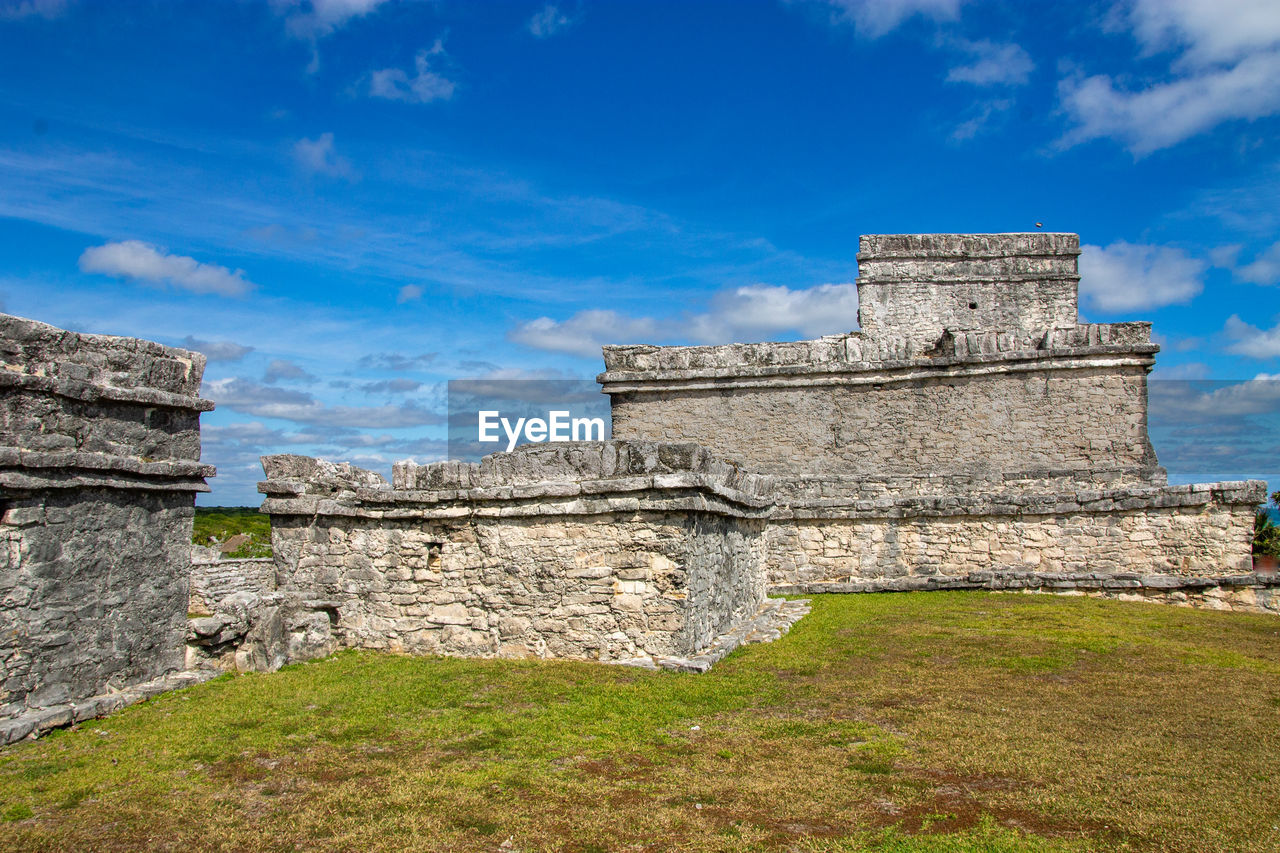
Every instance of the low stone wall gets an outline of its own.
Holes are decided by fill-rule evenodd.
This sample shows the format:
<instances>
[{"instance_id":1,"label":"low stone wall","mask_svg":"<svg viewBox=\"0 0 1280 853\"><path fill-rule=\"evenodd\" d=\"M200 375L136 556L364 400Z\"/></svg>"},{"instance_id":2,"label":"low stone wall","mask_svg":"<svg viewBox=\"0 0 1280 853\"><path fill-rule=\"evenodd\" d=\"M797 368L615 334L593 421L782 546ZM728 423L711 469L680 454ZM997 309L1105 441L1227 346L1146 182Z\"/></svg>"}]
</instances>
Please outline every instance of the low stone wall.
<instances>
[{"instance_id":1,"label":"low stone wall","mask_svg":"<svg viewBox=\"0 0 1280 853\"><path fill-rule=\"evenodd\" d=\"M840 582L810 582L779 584L769 590L779 595L882 593L969 589L1011 592L1082 595L1134 602L1147 602L1216 610L1280 614L1280 577L1273 573L1250 573L1210 577L1151 575L1132 573L1051 573L1014 571L977 571L957 576L916 576Z\"/></svg>"},{"instance_id":2,"label":"low stone wall","mask_svg":"<svg viewBox=\"0 0 1280 853\"><path fill-rule=\"evenodd\" d=\"M193 560L191 566L188 612L210 614L219 601L235 593L264 594L277 590L275 563L272 558L227 558L215 560Z\"/></svg>"},{"instance_id":3,"label":"low stone wall","mask_svg":"<svg viewBox=\"0 0 1280 853\"><path fill-rule=\"evenodd\" d=\"M898 498L791 505L768 530L770 583L791 585L916 577L964 577L973 572L997 570L1092 573L1102 576L1127 573L1214 577L1250 571L1254 510L1265 497L1266 483L1251 481L1192 486L1132 487L1048 495L1006 493Z\"/></svg>"},{"instance_id":4,"label":"low stone wall","mask_svg":"<svg viewBox=\"0 0 1280 853\"><path fill-rule=\"evenodd\" d=\"M213 406L196 396L205 362L202 355L133 339L77 334L20 318L0 314L0 719L7 719L6 733L37 731L57 720L105 706L95 698L168 677L182 667L194 497L214 468L200 463L199 414Z\"/></svg>"},{"instance_id":5,"label":"low stone wall","mask_svg":"<svg viewBox=\"0 0 1280 853\"><path fill-rule=\"evenodd\" d=\"M272 516L273 547L282 591L298 591L333 604L338 645L472 656L587 658L602 661L652 663L679 668L712 646L716 638L754 617L764 603L764 529L773 507L771 482L723 463L698 446L611 441L531 446L488 457L480 464L397 465L394 488L370 472L296 456L265 457L264 510Z\"/></svg>"}]
</instances>

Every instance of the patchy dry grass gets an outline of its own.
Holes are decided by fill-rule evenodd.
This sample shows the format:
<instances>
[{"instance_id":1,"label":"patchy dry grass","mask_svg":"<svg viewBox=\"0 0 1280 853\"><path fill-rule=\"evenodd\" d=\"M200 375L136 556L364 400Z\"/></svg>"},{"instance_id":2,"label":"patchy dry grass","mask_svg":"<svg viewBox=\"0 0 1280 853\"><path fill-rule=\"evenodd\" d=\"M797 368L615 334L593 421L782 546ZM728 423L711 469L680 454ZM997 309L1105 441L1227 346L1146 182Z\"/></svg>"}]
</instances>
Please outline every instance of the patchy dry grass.
<instances>
[{"instance_id":1,"label":"patchy dry grass","mask_svg":"<svg viewBox=\"0 0 1280 853\"><path fill-rule=\"evenodd\" d=\"M504 843L521 850L884 850L889 851L1280 850L1280 619L1071 598L967 593L822 597L782 642L743 649L704 676L645 672L590 664L432 659L355 652L269 674L220 679L0 754L0 847L29 849L366 849L497 850Z\"/></svg>"}]
</instances>

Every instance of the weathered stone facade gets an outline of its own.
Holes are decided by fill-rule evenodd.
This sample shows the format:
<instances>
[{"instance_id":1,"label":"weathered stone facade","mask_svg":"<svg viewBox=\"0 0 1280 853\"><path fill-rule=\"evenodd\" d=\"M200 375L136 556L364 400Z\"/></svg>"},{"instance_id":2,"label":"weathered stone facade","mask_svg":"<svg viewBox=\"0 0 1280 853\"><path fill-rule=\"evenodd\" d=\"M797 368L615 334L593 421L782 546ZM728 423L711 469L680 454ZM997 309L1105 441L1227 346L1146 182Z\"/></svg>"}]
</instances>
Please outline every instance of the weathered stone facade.
<instances>
[{"instance_id":1,"label":"weathered stone facade","mask_svg":"<svg viewBox=\"0 0 1280 853\"><path fill-rule=\"evenodd\" d=\"M162 682L183 667L194 496L214 469L200 463L199 415L213 404L197 397L204 365L203 355L134 339L78 334L20 318L0 315L0 602L0 741L63 719L80 719L119 704L107 695Z\"/></svg>"},{"instance_id":2,"label":"weathered stone facade","mask_svg":"<svg viewBox=\"0 0 1280 853\"><path fill-rule=\"evenodd\" d=\"M1266 495L1261 482L1170 488L1147 436L1147 377L1157 352L1147 323L1079 324L1077 318L1076 235L1038 233L1009 235L895 235L862 237L858 282L860 331L812 341L699 347L607 346L601 383L612 400L615 438L694 442L778 479L782 505L769 525L770 581L794 591L891 578L966 578L974 572L1213 577L1249 572L1253 511Z\"/></svg>"},{"instance_id":3,"label":"weathered stone facade","mask_svg":"<svg viewBox=\"0 0 1280 853\"><path fill-rule=\"evenodd\" d=\"M717 639L755 618L765 605L764 530L773 507L772 482L719 461L698 446L609 441L531 446L487 457L479 464L396 465L392 485L371 472L295 456L265 457L264 510L271 513L280 591L300 591L332 605L339 645L476 656L581 658L695 669L705 668Z\"/></svg>"}]
</instances>

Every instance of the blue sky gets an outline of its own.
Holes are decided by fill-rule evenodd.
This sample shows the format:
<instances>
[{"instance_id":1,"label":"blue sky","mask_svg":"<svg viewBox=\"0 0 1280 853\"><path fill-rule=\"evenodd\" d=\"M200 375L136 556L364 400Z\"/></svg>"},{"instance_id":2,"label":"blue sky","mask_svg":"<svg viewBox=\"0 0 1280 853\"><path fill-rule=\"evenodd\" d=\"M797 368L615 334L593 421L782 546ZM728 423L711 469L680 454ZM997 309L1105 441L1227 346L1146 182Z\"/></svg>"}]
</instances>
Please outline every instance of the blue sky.
<instances>
[{"instance_id":1,"label":"blue sky","mask_svg":"<svg viewBox=\"0 0 1280 853\"><path fill-rule=\"evenodd\" d=\"M207 503L255 504L259 453L297 451L384 469L396 458L432 459L444 454L444 381L453 378L589 378L600 370L600 342L708 343L815 336L856 327L856 239L865 233L1054 230L1082 235L1082 313L1089 321L1152 320L1163 348L1155 378L1243 381L1280 372L1280 5L1270 0L1141 0L1094 3L824 0L705 2L419 2L335 0L206 3L0 0L0 301L5 311L78 330L140 336L208 353L204 392L219 408L204 418L205 459L220 467Z\"/></svg>"}]
</instances>

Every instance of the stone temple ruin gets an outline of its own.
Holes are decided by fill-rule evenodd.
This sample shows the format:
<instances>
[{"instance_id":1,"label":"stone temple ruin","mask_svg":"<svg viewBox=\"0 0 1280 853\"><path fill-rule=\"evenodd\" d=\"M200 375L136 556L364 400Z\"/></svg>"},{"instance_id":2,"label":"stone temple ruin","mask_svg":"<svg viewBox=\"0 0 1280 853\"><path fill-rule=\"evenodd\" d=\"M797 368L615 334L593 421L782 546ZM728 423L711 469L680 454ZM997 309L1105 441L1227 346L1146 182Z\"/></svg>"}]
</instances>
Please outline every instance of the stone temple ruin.
<instances>
[{"instance_id":1,"label":"stone temple ruin","mask_svg":"<svg viewBox=\"0 0 1280 853\"><path fill-rule=\"evenodd\" d=\"M1083 593L1237 609L1280 611L1280 581L1251 570L1253 514L1267 487L1258 481L1170 487L1147 437L1146 382L1157 352L1147 323L1079 324L1075 234L863 236L859 256L859 331L810 341L697 347L606 346L600 384L612 403L613 440L529 445L473 463L396 464L390 484L373 471L297 456L264 456L263 509L272 516L273 563L190 563L191 500L213 470L198 462L201 356L145 342L70 333L16 318L0 318L0 534L7 542L0 594L0 743L92 715L222 670L270 669L346 647L475 656L572 658L701 671L741 643L775 638L806 611L806 603L768 594L980 588Z\"/></svg>"}]
</instances>

